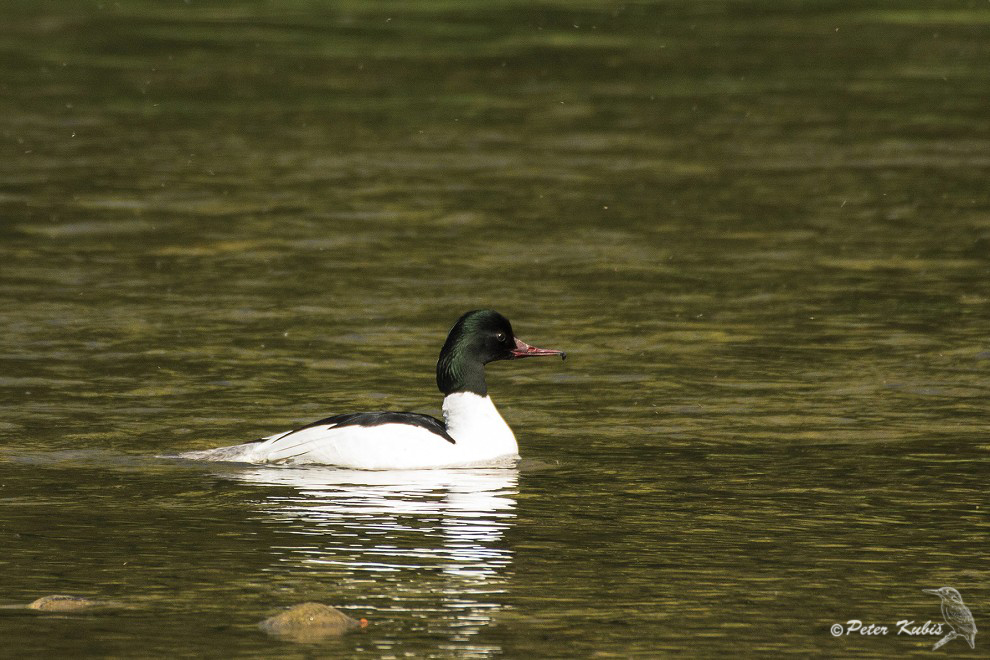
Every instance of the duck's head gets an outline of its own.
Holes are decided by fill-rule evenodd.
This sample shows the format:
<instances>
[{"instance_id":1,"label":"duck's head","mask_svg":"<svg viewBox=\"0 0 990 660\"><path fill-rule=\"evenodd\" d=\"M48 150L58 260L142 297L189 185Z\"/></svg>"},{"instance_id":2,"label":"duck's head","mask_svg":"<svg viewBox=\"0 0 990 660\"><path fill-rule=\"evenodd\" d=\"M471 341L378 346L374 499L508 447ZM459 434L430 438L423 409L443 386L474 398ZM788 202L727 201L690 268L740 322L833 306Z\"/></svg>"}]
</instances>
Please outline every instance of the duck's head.
<instances>
[{"instance_id":1,"label":"duck's head","mask_svg":"<svg viewBox=\"0 0 990 660\"><path fill-rule=\"evenodd\" d=\"M442 349L437 364L437 385L445 395L468 390L484 397L487 393L483 366L491 361L555 355L567 358L563 351L552 349L543 349L528 345L515 337L510 322L495 310L473 310L460 317L450 331Z\"/></svg>"}]
</instances>

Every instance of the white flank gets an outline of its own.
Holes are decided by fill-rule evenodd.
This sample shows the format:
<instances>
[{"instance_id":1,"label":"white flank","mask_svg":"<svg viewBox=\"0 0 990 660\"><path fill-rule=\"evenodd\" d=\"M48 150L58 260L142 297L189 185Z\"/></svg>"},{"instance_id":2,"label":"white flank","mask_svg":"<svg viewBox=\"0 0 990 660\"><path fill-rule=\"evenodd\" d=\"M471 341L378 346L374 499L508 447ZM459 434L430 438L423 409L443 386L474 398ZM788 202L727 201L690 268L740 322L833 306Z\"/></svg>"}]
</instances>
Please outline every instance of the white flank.
<instances>
[{"instance_id":1,"label":"white flank","mask_svg":"<svg viewBox=\"0 0 990 660\"><path fill-rule=\"evenodd\" d=\"M354 425L339 427L324 425L274 435L255 443L184 453L181 457L196 460L289 464L320 464L359 469L376 470L506 466L518 458L518 446L512 431L498 412L490 398L467 392L459 392L447 396L443 403L443 413L448 432L457 442L452 443L420 426L392 423L368 427Z\"/></svg>"}]
</instances>

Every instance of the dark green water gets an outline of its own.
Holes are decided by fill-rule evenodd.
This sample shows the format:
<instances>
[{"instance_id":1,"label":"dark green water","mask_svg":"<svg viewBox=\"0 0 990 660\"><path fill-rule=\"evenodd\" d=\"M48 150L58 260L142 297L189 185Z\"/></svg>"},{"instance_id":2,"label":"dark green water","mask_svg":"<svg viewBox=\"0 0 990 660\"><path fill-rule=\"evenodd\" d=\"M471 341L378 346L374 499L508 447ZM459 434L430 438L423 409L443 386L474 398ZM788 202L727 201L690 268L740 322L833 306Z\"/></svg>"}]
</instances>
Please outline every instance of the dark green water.
<instances>
[{"instance_id":1,"label":"dark green water","mask_svg":"<svg viewBox=\"0 0 990 660\"><path fill-rule=\"evenodd\" d=\"M18 605L55 592L111 601L112 607L61 617L0 608L0 653L18 657L654 657L666 655L929 656L938 636L896 635L897 620L942 622L937 600L922 588L957 587L981 628L990 627L990 185L990 6L985 2L669 2L633 3L4 2L0 49L0 605ZM159 454L240 442L337 412L378 408L439 412L432 370L446 330L463 310L497 307L526 342L567 349L569 361L491 365L490 392L518 436L524 459L518 470L381 473L198 466L156 458ZM287 605L323 601L372 622L363 632L314 645L267 638L254 625ZM853 619L890 627L888 635L832 637L829 627ZM938 652L981 655L990 643L978 633L974 652L959 638Z\"/></svg>"}]
</instances>

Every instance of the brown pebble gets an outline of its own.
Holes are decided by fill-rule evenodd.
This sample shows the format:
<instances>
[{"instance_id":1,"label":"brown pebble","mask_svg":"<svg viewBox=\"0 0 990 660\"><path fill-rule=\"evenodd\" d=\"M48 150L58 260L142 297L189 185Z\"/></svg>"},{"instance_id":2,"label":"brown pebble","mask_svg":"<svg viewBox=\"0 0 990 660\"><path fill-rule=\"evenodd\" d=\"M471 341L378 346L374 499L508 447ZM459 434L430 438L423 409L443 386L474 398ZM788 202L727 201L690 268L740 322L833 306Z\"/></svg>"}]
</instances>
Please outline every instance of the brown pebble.
<instances>
[{"instance_id":1,"label":"brown pebble","mask_svg":"<svg viewBox=\"0 0 990 660\"><path fill-rule=\"evenodd\" d=\"M99 605L101 603L82 597L56 594L41 597L27 605L27 608L41 611L52 612L71 612L85 609Z\"/></svg>"},{"instance_id":2,"label":"brown pebble","mask_svg":"<svg viewBox=\"0 0 990 660\"><path fill-rule=\"evenodd\" d=\"M366 619L355 620L333 607L313 602L296 605L260 623L259 627L269 634L293 641L302 642L312 642L343 634L351 630L367 626Z\"/></svg>"}]
</instances>

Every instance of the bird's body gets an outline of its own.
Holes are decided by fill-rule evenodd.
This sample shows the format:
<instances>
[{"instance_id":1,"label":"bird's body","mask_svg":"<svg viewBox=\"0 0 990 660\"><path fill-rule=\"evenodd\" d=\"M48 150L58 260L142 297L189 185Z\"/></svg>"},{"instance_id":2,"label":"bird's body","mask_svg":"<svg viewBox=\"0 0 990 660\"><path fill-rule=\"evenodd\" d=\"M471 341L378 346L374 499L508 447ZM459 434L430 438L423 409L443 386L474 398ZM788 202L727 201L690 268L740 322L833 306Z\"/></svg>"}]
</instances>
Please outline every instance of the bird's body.
<instances>
[{"instance_id":1,"label":"bird's body","mask_svg":"<svg viewBox=\"0 0 990 660\"><path fill-rule=\"evenodd\" d=\"M957 637L963 637L967 641L971 648L975 648L975 638L977 631L975 621L969 608L964 604L960 593L952 587L943 587L939 589L925 589L924 592L939 596L941 600L941 611L946 624L953 630L935 645L933 650L939 648L946 643Z\"/></svg>"},{"instance_id":2,"label":"bird's body","mask_svg":"<svg viewBox=\"0 0 990 660\"><path fill-rule=\"evenodd\" d=\"M491 309L465 313L450 331L437 363L437 383L444 395L442 421L427 415L405 412L377 412L344 414L326 418L295 430L278 434L240 445L184 453L181 457L197 460L291 464L320 464L369 470L475 467L511 464L518 456L518 446L514 435L487 394L483 364L495 360L545 355L563 355L561 351L531 347L516 339L507 320Z\"/></svg>"}]
</instances>

